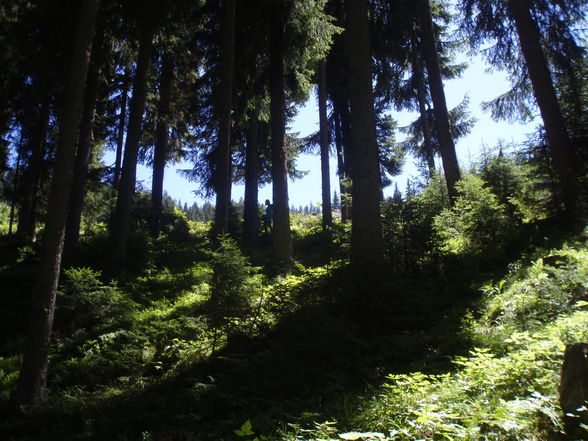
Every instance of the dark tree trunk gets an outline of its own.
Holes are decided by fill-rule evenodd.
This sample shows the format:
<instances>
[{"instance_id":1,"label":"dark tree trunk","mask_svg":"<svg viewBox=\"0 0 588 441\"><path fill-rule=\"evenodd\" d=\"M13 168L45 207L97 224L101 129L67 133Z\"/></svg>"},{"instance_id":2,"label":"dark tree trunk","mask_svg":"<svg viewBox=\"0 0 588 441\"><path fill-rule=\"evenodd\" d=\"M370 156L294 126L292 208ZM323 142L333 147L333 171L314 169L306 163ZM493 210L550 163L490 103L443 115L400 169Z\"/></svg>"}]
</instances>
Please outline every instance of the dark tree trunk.
<instances>
[{"instance_id":1,"label":"dark tree trunk","mask_svg":"<svg viewBox=\"0 0 588 441\"><path fill-rule=\"evenodd\" d=\"M354 270L363 277L370 277L381 264L382 254L382 240L380 210L380 173L375 114L373 106L373 98L371 68L371 57L366 0L345 0L346 26L345 36L346 50L349 69L349 93L351 113L351 144L352 214L351 257Z\"/></svg>"},{"instance_id":2,"label":"dark tree trunk","mask_svg":"<svg viewBox=\"0 0 588 441\"><path fill-rule=\"evenodd\" d=\"M340 197L340 203L341 221L344 222L348 220L347 212L343 207L343 200L346 196L346 189L345 182L343 150L342 142L341 138L340 119L337 112L335 110L334 114L335 120L335 141L337 160L337 172L339 185Z\"/></svg>"},{"instance_id":3,"label":"dark tree trunk","mask_svg":"<svg viewBox=\"0 0 588 441\"><path fill-rule=\"evenodd\" d=\"M102 48L104 35L101 31L96 37L94 42L92 56L87 76L79 138L74 167L74 179L71 191L69 207L65 236L65 244L66 252L77 245L79 238L82 212L86 194L86 186L93 141L93 129L95 118L98 89L102 58Z\"/></svg>"},{"instance_id":4,"label":"dark tree trunk","mask_svg":"<svg viewBox=\"0 0 588 441\"><path fill-rule=\"evenodd\" d=\"M20 185L20 176L21 162L23 145L23 138L21 132L18 148L17 154L17 158L15 170L15 174L12 188L11 203L9 225L9 236L12 236L15 215L15 211L17 199L18 186Z\"/></svg>"},{"instance_id":5,"label":"dark tree trunk","mask_svg":"<svg viewBox=\"0 0 588 441\"><path fill-rule=\"evenodd\" d=\"M345 53L344 42L342 36L337 36L334 41L332 49L327 60L327 81L333 106L333 114L335 125L335 139L337 155L337 169L340 193L341 207L341 220L344 222L350 219L350 197L349 176L351 159L349 149L350 140L349 129L349 109L347 87L348 81L348 71L347 64L345 60Z\"/></svg>"},{"instance_id":6,"label":"dark tree trunk","mask_svg":"<svg viewBox=\"0 0 588 441\"><path fill-rule=\"evenodd\" d=\"M457 196L455 185L461 178L461 176L454 143L451 132L447 107L441 74L435 33L430 4L429 0L419 0L421 15L421 26L423 47L428 73L431 96L433 102L436 126L440 148L441 157L448 188L448 193L451 201L453 202Z\"/></svg>"},{"instance_id":7,"label":"dark tree trunk","mask_svg":"<svg viewBox=\"0 0 588 441\"><path fill-rule=\"evenodd\" d=\"M147 89L148 71L153 44L153 24L144 26L141 39L133 87L133 92L131 100L128 126L121 177L115 211L113 217L111 234L113 242L113 257L112 261L113 269L119 269L126 262L127 240L131 222L132 208L132 201L135 189L137 163L142 121L146 101Z\"/></svg>"},{"instance_id":8,"label":"dark tree trunk","mask_svg":"<svg viewBox=\"0 0 588 441\"><path fill-rule=\"evenodd\" d=\"M232 104L232 91L234 72L234 52L235 14L236 4L235 0L224 0L224 16L222 30L221 55L221 79L218 97L219 121L219 142L216 152L216 164L214 179L216 196L215 215L213 234L215 238L228 232L228 217L231 198L231 185L232 181L231 164L231 132L232 120L231 116Z\"/></svg>"},{"instance_id":9,"label":"dark tree trunk","mask_svg":"<svg viewBox=\"0 0 588 441\"><path fill-rule=\"evenodd\" d=\"M341 132L342 138L344 174L345 178L344 182L346 199L345 199L344 203L342 199L342 207L344 206L347 221L352 219L352 184L351 170L353 161L351 127L351 120L349 99L346 96L341 102Z\"/></svg>"},{"instance_id":10,"label":"dark tree trunk","mask_svg":"<svg viewBox=\"0 0 588 441\"><path fill-rule=\"evenodd\" d=\"M19 210L19 219L17 227L17 236L19 241L23 243L31 243L35 241L36 237L37 209L37 196L42 162L45 154L45 140L50 118L50 98L48 94L40 106L38 118L35 125L32 129L32 135L27 147L29 153L28 165L23 174L23 183L21 189L21 194Z\"/></svg>"},{"instance_id":11,"label":"dark tree trunk","mask_svg":"<svg viewBox=\"0 0 588 441\"><path fill-rule=\"evenodd\" d=\"M73 180L73 171L76 144L78 140L84 87L90 59L96 12L99 0L84 0L80 6L79 16L70 70L64 93L62 113L56 156L55 171L49 198L49 208L43 241L38 282L33 292L29 331L23 357L22 365L16 391L13 398L17 404L37 403L43 400L45 394L47 377L48 357L55 307L56 292L58 284L63 246L66 220L70 191Z\"/></svg>"},{"instance_id":12,"label":"dark tree trunk","mask_svg":"<svg viewBox=\"0 0 588 441\"><path fill-rule=\"evenodd\" d=\"M559 402L564 415L564 426L567 439L572 440L586 439L588 435L588 430L581 425L588 425L588 414L586 410L581 410L588 399L588 343L577 342L566 345L561 373L559 392Z\"/></svg>"},{"instance_id":13,"label":"dark tree trunk","mask_svg":"<svg viewBox=\"0 0 588 441\"><path fill-rule=\"evenodd\" d=\"M245 244L250 245L254 245L257 241L257 236L259 229L258 200L258 186L259 170L258 153L259 149L258 142L258 112L254 111L250 114L247 138L247 144L245 168L245 182L243 239Z\"/></svg>"},{"instance_id":14,"label":"dark tree trunk","mask_svg":"<svg viewBox=\"0 0 588 441\"><path fill-rule=\"evenodd\" d=\"M158 102L153 169L151 200L152 204L151 211L151 234L154 238L159 235L161 228L161 219L163 207L163 187L165 168L169 155L169 120L171 97L174 75L174 67L173 60L170 54L166 53L163 58L160 77L159 103Z\"/></svg>"},{"instance_id":15,"label":"dark tree trunk","mask_svg":"<svg viewBox=\"0 0 588 441\"><path fill-rule=\"evenodd\" d=\"M117 143L115 165L113 183L114 188L118 189L120 181L124 142L124 137L127 120L127 108L128 94L130 79L128 72L125 73L121 87L121 99L117 139Z\"/></svg>"},{"instance_id":16,"label":"dark tree trunk","mask_svg":"<svg viewBox=\"0 0 588 441\"><path fill-rule=\"evenodd\" d=\"M347 150L344 144L343 124L340 112L335 107L335 123L336 127L335 131L336 137L337 166L340 194L341 216L342 223L350 220L349 191L347 183L349 177L347 163L349 158L344 157Z\"/></svg>"},{"instance_id":17,"label":"dark tree trunk","mask_svg":"<svg viewBox=\"0 0 588 441\"><path fill-rule=\"evenodd\" d=\"M271 1L270 11L271 17L270 68L270 107L272 162L273 202L273 228L272 232L273 252L276 265L286 272L290 272L293 264L293 254L289 215L287 158L285 143L286 110L284 67L285 21L284 5L282 0Z\"/></svg>"},{"instance_id":18,"label":"dark tree trunk","mask_svg":"<svg viewBox=\"0 0 588 441\"><path fill-rule=\"evenodd\" d=\"M560 183L561 195L564 205L566 220L570 222L574 220L576 209L577 191L575 157L572 145L567 131L549 69L541 44L541 36L538 28L531 14L531 4L529 0L510 0L508 5L516 26L521 48L526 64L536 100L543 120L549 147Z\"/></svg>"},{"instance_id":19,"label":"dark tree trunk","mask_svg":"<svg viewBox=\"0 0 588 441\"><path fill-rule=\"evenodd\" d=\"M326 81L325 62L323 61L319 64L318 71L318 98L319 110L320 142L321 171L322 183L322 224L323 230L328 230L332 225L331 191L330 184L329 147L329 135L327 110Z\"/></svg>"}]
</instances>

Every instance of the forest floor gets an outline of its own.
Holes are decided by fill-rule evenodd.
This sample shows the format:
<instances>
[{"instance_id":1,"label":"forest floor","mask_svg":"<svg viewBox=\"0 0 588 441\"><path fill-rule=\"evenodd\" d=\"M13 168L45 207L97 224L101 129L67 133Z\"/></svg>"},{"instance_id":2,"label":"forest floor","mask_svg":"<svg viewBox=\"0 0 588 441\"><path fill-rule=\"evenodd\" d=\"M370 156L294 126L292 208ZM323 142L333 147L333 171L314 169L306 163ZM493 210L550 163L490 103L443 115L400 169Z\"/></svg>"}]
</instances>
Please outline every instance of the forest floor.
<instances>
[{"instance_id":1,"label":"forest floor","mask_svg":"<svg viewBox=\"0 0 588 441\"><path fill-rule=\"evenodd\" d=\"M327 261L324 238L314 230L294 236L300 263L291 277L277 278L265 275L232 247L223 256L209 252L206 240L197 234L181 242L160 242L145 250L134 250L143 269L110 281L99 272L100 241L95 241L70 260L61 285L50 366L48 399L43 405L14 409L8 401L18 374L19 352L26 331L26 313L37 256L35 248L15 248L4 239L0 243L0 284L4 287L0 303L0 439L13 440L108 440L307 439L488 439L560 439L563 424L557 404L557 383L564 346L574 341L588 341L588 249L582 236L550 249L529 250L516 261L488 267L485 261L457 260L418 276L393 274L377 283L357 285L344 260ZM244 296L246 304L222 303L225 313L216 317L211 310L211 291L237 282L235 296ZM251 260L262 264L268 261L270 246L264 239ZM360 315L356 312L358 291L367 300ZM213 268L222 273L224 286L213 278Z\"/></svg>"}]
</instances>

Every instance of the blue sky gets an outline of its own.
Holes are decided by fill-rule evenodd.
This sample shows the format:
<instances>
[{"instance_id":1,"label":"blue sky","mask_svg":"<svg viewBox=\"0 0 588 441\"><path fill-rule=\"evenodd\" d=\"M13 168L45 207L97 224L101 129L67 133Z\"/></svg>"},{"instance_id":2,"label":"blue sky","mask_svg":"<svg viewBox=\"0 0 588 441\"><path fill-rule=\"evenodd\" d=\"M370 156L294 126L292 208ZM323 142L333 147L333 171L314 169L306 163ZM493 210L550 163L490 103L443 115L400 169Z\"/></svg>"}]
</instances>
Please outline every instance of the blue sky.
<instances>
[{"instance_id":1,"label":"blue sky","mask_svg":"<svg viewBox=\"0 0 588 441\"><path fill-rule=\"evenodd\" d=\"M473 161L478 159L483 146L487 149L494 147L502 140L507 145L519 144L525 140L526 135L534 131L537 124L537 117L533 122L525 124L511 124L505 121L493 122L489 114L481 111L480 104L491 99L508 90L509 86L504 74L500 72L488 72L485 64L479 57L464 60L469 63L469 67L460 78L445 82L445 89L448 107L452 108L459 104L467 93L470 98L470 111L477 121L471 133L457 142L456 147L461 168L467 170ZM310 172L302 179L289 182L290 206L305 206L311 202L317 204L321 199L320 161L318 156L302 155L297 162L298 168ZM176 173L175 166L168 166L165 174L164 190L175 199L190 204L196 201L200 204L204 201L193 193L197 184L189 182ZM298 132L303 136L318 130L318 113L315 96L312 94L305 106L301 108L296 119L288 129L292 132ZM405 188L407 179L418 175L414 162L410 157L406 162L402 174L393 180L402 192ZM417 114L406 112L393 112L391 116L397 120L399 126L407 125L416 118ZM150 188L151 184L150 170L139 166L138 179L145 187ZM331 158L331 187L333 191L338 187L335 172L335 158ZM259 200L271 199L271 185L260 188ZM237 200L243 196L243 185L234 185L232 199ZM394 189L394 184L385 190L385 196L391 195ZM403 135L399 132L396 139L401 140ZM178 168L187 168L190 164L183 164Z\"/></svg>"}]
</instances>

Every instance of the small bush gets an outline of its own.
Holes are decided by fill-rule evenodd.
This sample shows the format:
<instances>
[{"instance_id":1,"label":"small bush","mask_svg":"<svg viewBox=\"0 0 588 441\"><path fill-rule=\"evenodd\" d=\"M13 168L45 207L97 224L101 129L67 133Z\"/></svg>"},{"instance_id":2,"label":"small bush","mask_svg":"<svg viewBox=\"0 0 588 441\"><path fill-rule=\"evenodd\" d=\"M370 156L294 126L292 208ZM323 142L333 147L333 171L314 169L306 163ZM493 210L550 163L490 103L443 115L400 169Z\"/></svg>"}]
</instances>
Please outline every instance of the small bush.
<instances>
[{"instance_id":1,"label":"small bush","mask_svg":"<svg viewBox=\"0 0 588 441\"><path fill-rule=\"evenodd\" d=\"M65 345L62 350L55 355L55 362L52 369L52 384L56 384L61 388L82 385L89 389L95 389L129 377L139 378L146 370L153 357L155 351L145 336L133 331L121 329L116 331L103 333L89 339L87 333L80 331L72 337L72 341L80 342L75 353Z\"/></svg>"},{"instance_id":2,"label":"small bush","mask_svg":"<svg viewBox=\"0 0 588 441\"><path fill-rule=\"evenodd\" d=\"M162 216L161 225L162 233L167 236L171 243L177 244L184 242L190 238L190 228L186 214L174 206L173 210L165 210Z\"/></svg>"},{"instance_id":3,"label":"small bush","mask_svg":"<svg viewBox=\"0 0 588 441\"><path fill-rule=\"evenodd\" d=\"M435 229L442 239L445 251L452 254L470 254L477 255L485 253L502 253L511 235L511 226L504 207L498 201L497 197L486 187L481 179L473 175L465 175L461 181L456 184L459 195L452 208L443 210L434 220Z\"/></svg>"},{"instance_id":4,"label":"small bush","mask_svg":"<svg viewBox=\"0 0 588 441\"><path fill-rule=\"evenodd\" d=\"M4 202L0 202L0 234L7 234L10 220L10 206Z\"/></svg>"},{"instance_id":5,"label":"small bush","mask_svg":"<svg viewBox=\"0 0 588 441\"><path fill-rule=\"evenodd\" d=\"M261 286L259 277L255 277L256 269L250 265L246 257L241 253L236 242L227 236L220 237L220 245L218 249L210 254L213 272L210 284L211 288L208 304L208 316L212 327L217 330L223 330L229 334L235 331L239 322L251 317L252 311L251 301L255 295L259 293Z\"/></svg>"},{"instance_id":6,"label":"small bush","mask_svg":"<svg viewBox=\"0 0 588 441\"><path fill-rule=\"evenodd\" d=\"M434 228L434 219L447 205L447 197L445 193L445 182L438 176L418 195L412 195L408 197L404 201L399 198L386 200L382 205L382 226L386 257L398 271L403 273L421 271L424 265L435 262L439 254L439 238Z\"/></svg>"},{"instance_id":7,"label":"small bush","mask_svg":"<svg viewBox=\"0 0 588 441\"><path fill-rule=\"evenodd\" d=\"M56 328L71 333L79 329L85 329L92 328L111 320L123 320L125 316L132 312L133 304L127 297L122 295L115 285L105 285L100 279L102 273L88 268L70 268L65 270L57 302L56 323Z\"/></svg>"},{"instance_id":8,"label":"small bush","mask_svg":"<svg viewBox=\"0 0 588 441\"><path fill-rule=\"evenodd\" d=\"M0 357L0 400L9 400L11 392L16 386L20 368L20 358L16 356L10 357Z\"/></svg>"},{"instance_id":9,"label":"small bush","mask_svg":"<svg viewBox=\"0 0 588 441\"><path fill-rule=\"evenodd\" d=\"M291 213L290 216L291 228L293 232L299 232L300 235L303 230L311 230L315 232L321 229L322 217L321 213L307 213L302 212L298 213Z\"/></svg>"}]
</instances>

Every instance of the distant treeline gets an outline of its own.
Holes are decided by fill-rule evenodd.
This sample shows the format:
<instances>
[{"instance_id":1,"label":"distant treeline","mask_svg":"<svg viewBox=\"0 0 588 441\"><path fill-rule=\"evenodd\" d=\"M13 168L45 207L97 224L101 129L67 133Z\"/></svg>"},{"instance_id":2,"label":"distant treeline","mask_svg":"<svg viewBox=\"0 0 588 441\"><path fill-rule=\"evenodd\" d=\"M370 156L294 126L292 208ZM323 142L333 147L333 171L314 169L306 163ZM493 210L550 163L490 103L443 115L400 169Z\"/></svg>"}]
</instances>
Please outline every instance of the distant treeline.
<instances>
[{"instance_id":1,"label":"distant treeline","mask_svg":"<svg viewBox=\"0 0 588 441\"><path fill-rule=\"evenodd\" d=\"M215 205L207 201L203 203L194 202L191 206L180 200L175 200L167 194L164 195L164 206L167 208L177 208L185 214L188 220L193 221L206 222L214 220ZM290 212L296 214L304 213L305 214L321 214L322 210L320 204L316 204L311 201L305 206L300 205L297 207L293 205L290 208ZM244 201L242 197L238 202L232 201L231 207L231 211L234 215L243 216L244 208ZM335 210L340 208L340 199L335 191L333 198L332 206ZM260 215L264 212L265 208L263 204L259 204L259 209Z\"/></svg>"}]
</instances>

